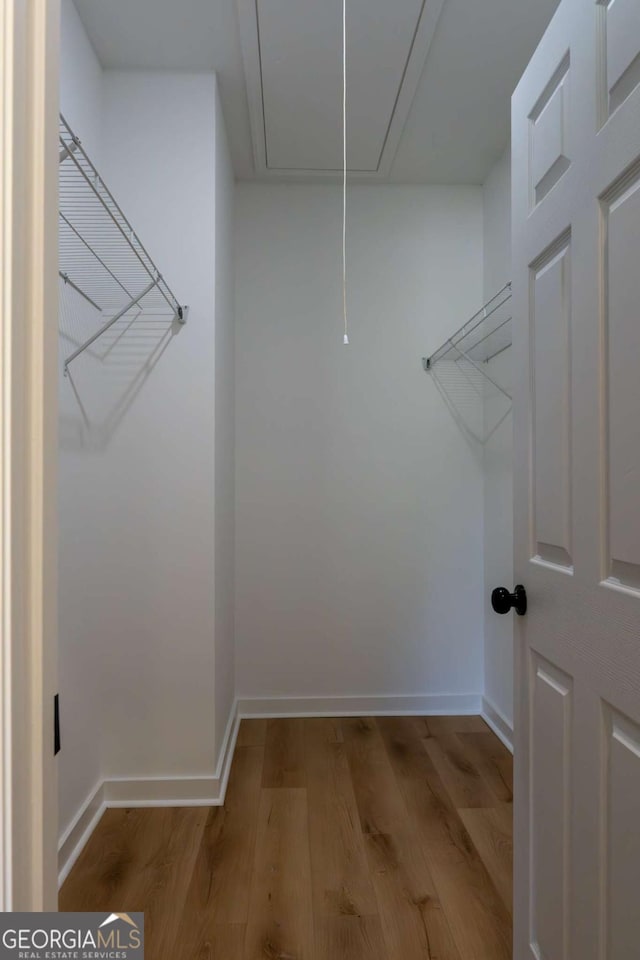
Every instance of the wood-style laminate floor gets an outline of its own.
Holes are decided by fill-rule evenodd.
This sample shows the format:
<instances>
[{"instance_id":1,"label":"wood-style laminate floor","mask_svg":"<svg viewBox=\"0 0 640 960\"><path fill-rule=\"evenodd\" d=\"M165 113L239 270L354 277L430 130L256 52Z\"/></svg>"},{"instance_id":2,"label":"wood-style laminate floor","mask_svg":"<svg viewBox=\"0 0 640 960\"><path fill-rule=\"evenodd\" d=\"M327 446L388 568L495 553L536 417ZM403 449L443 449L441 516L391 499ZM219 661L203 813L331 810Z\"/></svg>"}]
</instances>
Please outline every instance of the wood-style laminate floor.
<instances>
[{"instance_id":1,"label":"wood-style laminate floor","mask_svg":"<svg viewBox=\"0 0 640 960\"><path fill-rule=\"evenodd\" d=\"M512 756L479 717L404 718L242 721L224 808L108 809L60 892L60 910L145 911L146 960L511 960L512 852Z\"/></svg>"}]
</instances>

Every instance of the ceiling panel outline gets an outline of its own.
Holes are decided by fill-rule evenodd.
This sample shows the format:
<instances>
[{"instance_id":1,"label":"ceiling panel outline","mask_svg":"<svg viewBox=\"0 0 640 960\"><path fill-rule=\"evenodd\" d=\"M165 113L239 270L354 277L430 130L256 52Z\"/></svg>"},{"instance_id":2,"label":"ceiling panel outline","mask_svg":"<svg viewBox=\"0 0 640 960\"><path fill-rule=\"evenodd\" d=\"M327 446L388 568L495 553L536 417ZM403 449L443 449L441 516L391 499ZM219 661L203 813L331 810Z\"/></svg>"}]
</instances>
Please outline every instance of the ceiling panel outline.
<instances>
[{"instance_id":1,"label":"ceiling panel outline","mask_svg":"<svg viewBox=\"0 0 640 960\"><path fill-rule=\"evenodd\" d=\"M246 88L251 124L251 133L255 171L259 177L272 180L302 179L334 180L341 172L341 168L286 167L270 165L267 146L268 142L263 77L263 69L258 0L237 0L237 4ZM349 168L349 174L360 180L384 180L389 176L402 135L446 0L423 0L420 9L386 130L376 168L366 170ZM341 110L341 103L337 101L336 108Z\"/></svg>"}]
</instances>

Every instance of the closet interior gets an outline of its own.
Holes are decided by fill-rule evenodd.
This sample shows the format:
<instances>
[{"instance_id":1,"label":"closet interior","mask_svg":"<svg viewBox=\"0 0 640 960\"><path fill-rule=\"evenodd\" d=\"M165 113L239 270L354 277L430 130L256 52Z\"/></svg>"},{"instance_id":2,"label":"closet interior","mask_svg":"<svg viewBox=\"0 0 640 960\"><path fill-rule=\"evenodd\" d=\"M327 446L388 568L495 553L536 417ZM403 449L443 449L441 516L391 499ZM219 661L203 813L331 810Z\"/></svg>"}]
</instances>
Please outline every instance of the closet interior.
<instances>
[{"instance_id":1,"label":"closet interior","mask_svg":"<svg viewBox=\"0 0 640 960\"><path fill-rule=\"evenodd\" d=\"M350 345L342 345L342 219L340 91L324 60L341 36L323 6L264 10L261 33L245 8L237 20L234 2L211 4L199 29L167 9L142 30L136 6L62 0L60 127L59 654L62 749L59 758L60 878L64 881L105 808L223 803L241 718L391 714L483 715L507 745L512 733L512 626L489 608L491 588L512 582L510 166L507 97L525 64L509 60L499 76L505 109L493 115L493 94L480 83L455 86L447 64L460 61L466 35L485 36L485 17L471 5L466 32L444 12L442 22L408 3L369 24L366 39L351 22L352 97L346 237ZM521 25L505 13L531 53L554 4ZM310 67L299 84L281 84L279 69L300 69ZM371 71L378 52L388 57L385 75ZM488 59L467 51L478 70ZM488 117L483 126L462 117Z\"/></svg>"}]
</instances>

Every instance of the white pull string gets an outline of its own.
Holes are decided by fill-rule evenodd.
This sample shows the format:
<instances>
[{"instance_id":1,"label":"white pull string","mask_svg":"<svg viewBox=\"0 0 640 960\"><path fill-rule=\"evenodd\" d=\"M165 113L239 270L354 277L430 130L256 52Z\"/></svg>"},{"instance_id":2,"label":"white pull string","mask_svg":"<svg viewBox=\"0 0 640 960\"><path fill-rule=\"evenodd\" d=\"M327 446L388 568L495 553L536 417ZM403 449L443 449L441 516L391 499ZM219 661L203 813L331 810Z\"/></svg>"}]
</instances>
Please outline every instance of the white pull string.
<instances>
[{"instance_id":1,"label":"white pull string","mask_svg":"<svg viewBox=\"0 0 640 960\"><path fill-rule=\"evenodd\" d=\"M346 0L343 0L343 32L342 36L343 44L343 162L343 212L342 235L342 263L343 273L342 277L343 295L343 308L344 330L343 344L349 346L347 306L346 252L346 229L347 207L347 87L346 64Z\"/></svg>"}]
</instances>

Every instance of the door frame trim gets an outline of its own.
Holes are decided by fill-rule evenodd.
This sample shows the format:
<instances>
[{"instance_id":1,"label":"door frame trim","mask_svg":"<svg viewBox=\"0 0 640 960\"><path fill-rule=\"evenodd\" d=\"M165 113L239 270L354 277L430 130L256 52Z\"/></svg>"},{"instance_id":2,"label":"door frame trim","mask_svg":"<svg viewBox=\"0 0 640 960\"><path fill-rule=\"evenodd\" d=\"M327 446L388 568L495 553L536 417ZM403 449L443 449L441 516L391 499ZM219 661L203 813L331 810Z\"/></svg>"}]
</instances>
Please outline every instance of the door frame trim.
<instances>
[{"instance_id":1,"label":"door frame trim","mask_svg":"<svg viewBox=\"0 0 640 960\"><path fill-rule=\"evenodd\" d=\"M57 606L57 223L59 44L60 0L0 0L0 447L2 454L0 477L0 677L0 910L57 910L56 867L57 799L56 765L53 754L53 696L56 686Z\"/></svg>"}]
</instances>

